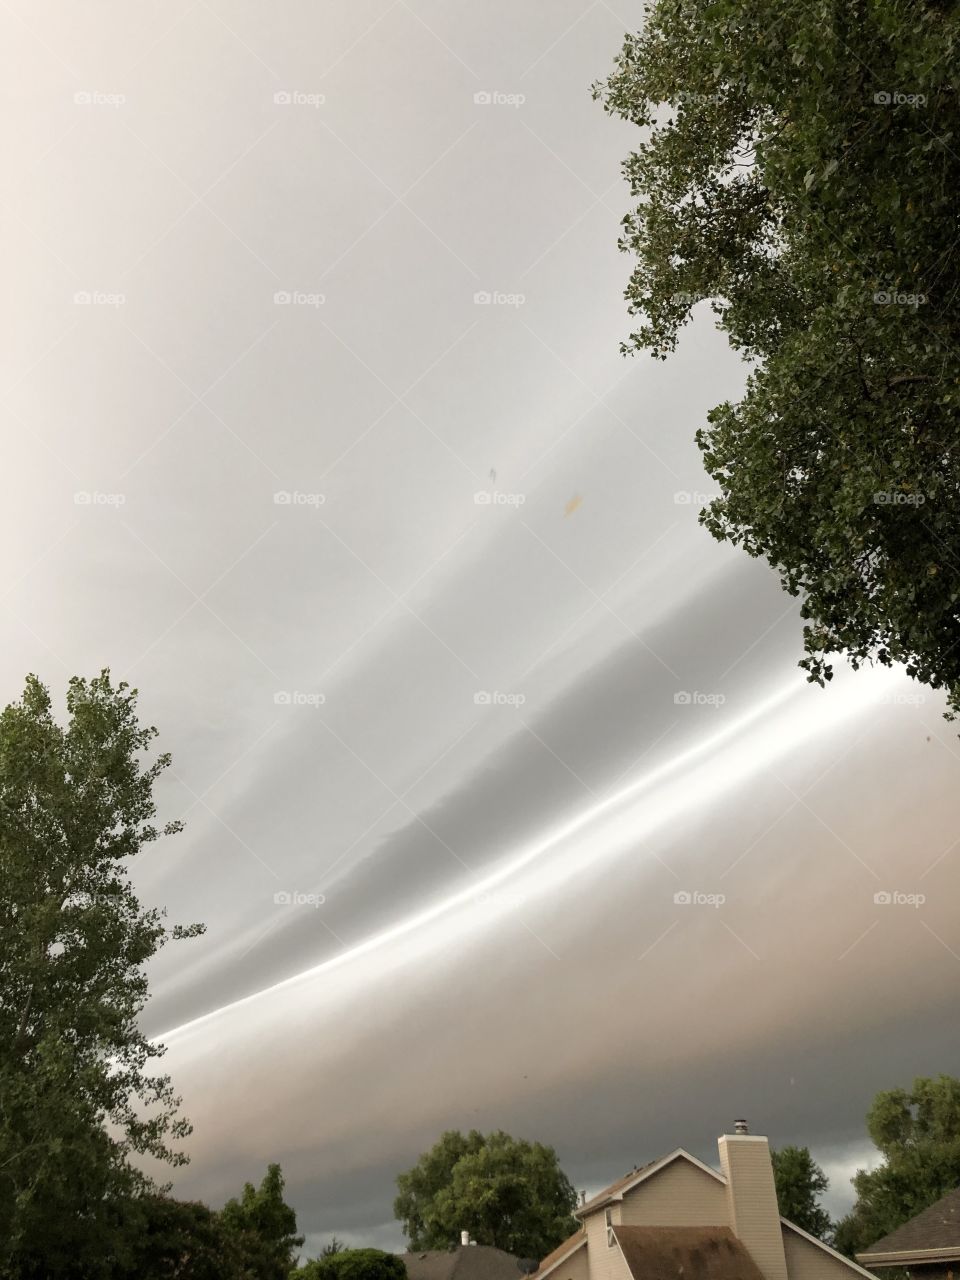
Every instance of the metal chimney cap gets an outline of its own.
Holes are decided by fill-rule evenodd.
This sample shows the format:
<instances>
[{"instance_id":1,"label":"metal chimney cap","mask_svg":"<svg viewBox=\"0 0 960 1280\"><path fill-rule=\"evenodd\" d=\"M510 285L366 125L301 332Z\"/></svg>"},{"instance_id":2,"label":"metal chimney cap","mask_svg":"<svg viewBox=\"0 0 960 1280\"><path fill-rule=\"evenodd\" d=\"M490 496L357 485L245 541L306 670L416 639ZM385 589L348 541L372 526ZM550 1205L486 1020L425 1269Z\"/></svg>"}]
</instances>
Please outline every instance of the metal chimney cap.
<instances>
[{"instance_id":1,"label":"metal chimney cap","mask_svg":"<svg viewBox=\"0 0 960 1280\"><path fill-rule=\"evenodd\" d=\"M744 1119L736 1119L734 1129L735 1134L742 1135L747 1135L749 1132L748 1122Z\"/></svg>"}]
</instances>

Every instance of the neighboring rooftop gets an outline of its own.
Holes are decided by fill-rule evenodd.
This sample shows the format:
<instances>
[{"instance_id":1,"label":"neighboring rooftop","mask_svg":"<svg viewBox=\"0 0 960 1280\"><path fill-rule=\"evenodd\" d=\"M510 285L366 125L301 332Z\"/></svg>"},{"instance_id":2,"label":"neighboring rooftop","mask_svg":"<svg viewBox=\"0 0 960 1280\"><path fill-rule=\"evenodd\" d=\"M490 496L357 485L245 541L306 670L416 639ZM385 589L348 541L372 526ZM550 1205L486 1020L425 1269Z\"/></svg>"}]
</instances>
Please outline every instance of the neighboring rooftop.
<instances>
[{"instance_id":1,"label":"neighboring rooftop","mask_svg":"<svg viewBox=\"0 0 960 1280\"><path fill-rule=\"evenodd\" d=\"M761 1272L741 1242L728 1227L715 1226L693 1227L661 1227L613 1226L614 1233L634 1280L723 1280L763 1280Z\"/></svg>"},{"instance_id":2,"label":"neighboring rooftop","mask_svg":"<svg viewBox=\"0 0 960 1280\"><path fill-rule=\"evenodd\" d=\"M451 1249L420 1252L406 1252L400 1255L406 1267L408 1280L520 1280L530 1268L529 1263L495 1247L478 1245L466 1245Z\"/></svg>"},{"instance_id":3,"label":"neighboring rooftop","mask_svg":"<svg viewBox=\"0 0 960 1280\"><path fill-rule=\"evenodd\" d=\"M960 1188L946 1194L942 1198L872 1245L866 1250L856 1255L864 1265L876 1265L889 1258L889 1265L896 1265L896 1259L903 1255L910 1256L929 1254L934 1255L931 1260L946 1252L960 1254Z\"/></svg>"}]
</instances>

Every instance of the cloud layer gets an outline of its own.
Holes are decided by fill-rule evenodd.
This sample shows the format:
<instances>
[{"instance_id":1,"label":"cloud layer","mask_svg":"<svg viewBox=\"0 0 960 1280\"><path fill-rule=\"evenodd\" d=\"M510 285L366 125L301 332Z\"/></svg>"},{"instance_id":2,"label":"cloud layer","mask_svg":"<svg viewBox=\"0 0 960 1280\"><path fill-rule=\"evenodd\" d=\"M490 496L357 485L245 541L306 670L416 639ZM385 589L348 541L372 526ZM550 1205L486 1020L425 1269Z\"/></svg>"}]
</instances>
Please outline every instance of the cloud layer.
<instances>
[{"instance_id":1,"label":"cloud layer","mask_svg":"<svg viewBox=\"0 0 960 1280\"><path fill-rule=\"evenodd\" d=\"M4 214L13 309L2 375L5 432L3 672L8 698L31 669L54 685L107 664L134 683L175 764L161 794L165 815L187 814L187 832L134 870L144 897L209 930L157 959L146 1026L171 1046L167 1060L197 1129L178 1189L218 1201L278 1158L312 1242L328 1233L397 1246L391 1182L444 1127L501 1127L555 1144L577 1185L591 1188L678 1144L712 1160L714 1137L742 1113L776 1142L808 1141L842 1180L866 1153L860 1117L874 1091L955 1062L956 743L935 700L894 672L841 673L825 692L802 681L799 614L767 569L709 541L695 517L712 492L692 440L708 408L741 388L744 372L701 314L669 364L619 359L628 263L615 248L626 197L617 167L634 139L588 97L640 11L595 3L444 5L438 0L289 1L281 13L254 0L41 6L14 0L7 23L8 81L20 128L6 140L16 199Z\"/></svg>"}]
</instances>

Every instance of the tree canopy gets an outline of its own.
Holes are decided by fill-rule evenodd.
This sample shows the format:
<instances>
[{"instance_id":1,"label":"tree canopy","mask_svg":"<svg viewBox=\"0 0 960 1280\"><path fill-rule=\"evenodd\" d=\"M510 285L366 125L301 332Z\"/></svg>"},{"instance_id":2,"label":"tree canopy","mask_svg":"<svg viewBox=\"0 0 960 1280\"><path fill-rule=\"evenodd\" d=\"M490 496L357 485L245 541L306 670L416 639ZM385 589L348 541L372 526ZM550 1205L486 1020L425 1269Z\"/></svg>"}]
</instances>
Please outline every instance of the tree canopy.
<instances>
[{"instance_id":1,"label":"tree canopy","mask_svg":"<svg viewBox=\"0 0 960 1280\"><path fill-rule=\"evenodd\" d=\"M522 1257L543 1258L576 1228L572 1214L577 1194L559 1165L554 1148L518 1139L498 1130L485 1136L474 1129L468 1135L448 1130L412 1169L397 1178L398 1195L393 1207L413 1250L446 1248L459 1242L461 1230L468 1230L478 1244L492 1245Z\"/></svg>"},{"instance_id":2,"label":"tree canopy","mask_svg":"<svg viewBox=\"0 0 960 1280\"><path fill-rule=\"evenodd\" d=\"M960 341L955 204L960 179L959 12L936 0L651 0L642 33L627 36L612 75L593 89L607 111L640 127L640 141L623 166L637 207L624 218L621 248L637 259L625 294L639 325L622 347L666 359L695 306L705 299L750 371L744 396L713 408L696 438L720 494L700 515L710 533L770 562L788 593L801 596L807 678L821 685L832 677L831 654L845 654L852 665L904 663L909 674L947 693L950 717L960 710L960 449Z\"/></svg>"},{"instance_id":3,"label":"tree canopy","mask_svg":"<svg viewBox=\"0 0 960 1280\"><path fill-rule=\"evenodd\" d=\"M151 1181L132 1164L131 1156L149 1157L178 1166L187 1160L177 1143L190 1132L168 1078L149 1069L165 1050L145 1037L137 1022L148 993L143 966L168 940L196 935L202 926L168 928L162 911L141 906L129 878L129 862L156 840L181 829L178 822L155 826L154 788L170 757L145 758L157 731L138 722L135 691L123 683L114 687L106 670L94 679L71 678L66 692L67 726L56 720L48 690L31 675L20 700L0 713L0 973L0 1275L100 1276L123 1234L124 1198L151 1190Z\"/></svg>"},{"instance_id":4,"label":"tree canopy","mask_svg":"<svg viewBox=\"0 0 960 1280\"><path fill-rule=\"evenodd\" d=\"M857 1196L853 1211L836 1226L835 1245L850 1256L866 1248L960 1185L960 1079L941 1074L935 1078L916 1078L910 1090L897 1088L877 1094L867 1115L867 1131L885 1161L873 1170L859 1170L852 1180Z\"/></svg>"},{"instance_id":5,"label":"tree canopy","mask_svg":"<svg viewBox=\"0 0 960 1280\"><path fill-rule=\"evenodd\" d=\"M830 1185L822 1169L813 1159L808 1148L789 1145L770 1152L780 1214L801 1228L820 1239L825 1240L830 1236L832 1225L829 1215L820 1204L820 1198Z\"/></svg>"},{"instance_id":6,"label":"tree canopy","mask_svg":"<svg viewBox=\"0 0 960 1280\"><path fill-rule=\"evenodd\" d=\"M247 1182L239 1199L229 1200L220 1213L220 1219L227 1231L240 1245L256 1280L285 1280L296 1259L296 1252L303 1243L305 1237L297 1234L296 1212L283 1200L284 1179L279 1165L272 1163L258 1188Z\"/></svg>"},{"instance_id":7,"label":"tree canopy","mask_svg":"<svg viewBox=\"0 0 960 1280\"><path fill-rule=\"evenodd\" d=\"M406 1269L401 1256L373 1248L362 1248L352 1249L340 1248L332 1252L324 1252L319 1259L309 1262L294 1273L298 1280L406 1280Z\"/></svg>"},{"instance_id":8,"label":"tree canopy","mask_svg":"<svg viewBox=\"0 0 960 1280\"><path fill-rule=\"evenodd\" d=\"M111 1280L278 1280L294 1273L293 1252L303 1241L296 1233L295 1213L283 1200L283 1178L278 1166L272 1165L258 1188L247 1182L240 1200L232 1200L219 1212L200 1202L178 1200L166 1194L146 1193L132 1197L117 1206L121 1214L119 1242L104 1273ZM71 1276L83 1280L90 1274L83 1264Z\"/></svg>"},{"instance_id":9,"label":"tree canopy","mask_svg":"<svg viewBox=\"0 0 960 1280\"><path fill-rule=\"evenodd\" d=\"M110 1271L110 1280L170 1280L174 1277L187 1277L191 1280L251 1280L259 1274L248 1265L252 1261L237 1236L226 1228L219 1215L203 1203L176 1200L165 1195L148 1194L133 1199L124 1206L126 1242L119 1252L115 1268Z\"/></svg>"}]
</instances>

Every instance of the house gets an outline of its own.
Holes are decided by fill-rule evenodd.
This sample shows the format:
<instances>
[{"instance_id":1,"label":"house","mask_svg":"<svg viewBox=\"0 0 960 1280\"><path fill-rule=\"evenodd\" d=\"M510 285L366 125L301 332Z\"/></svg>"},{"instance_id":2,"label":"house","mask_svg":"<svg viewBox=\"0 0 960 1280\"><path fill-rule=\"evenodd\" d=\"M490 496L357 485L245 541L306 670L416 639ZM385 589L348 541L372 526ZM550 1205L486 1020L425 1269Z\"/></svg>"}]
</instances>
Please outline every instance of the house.
<instances>
[{"instance_id":1,"label":"house","mask_svg":"<svg viewBox=\"0 0 960 1280\"><path fill-rule=\"evenodd\" d=\"M748 1134L746 1123L738 1120L735 1133L719 1137L719 1172L681 1149L634 1170L576 1208L579 1230L541 1262L532 1280L686 1280L876 1280L870 1273L780 1216L767 1138Z\"/></svg>"},{"instance_id":2,"label":"house","mask_svg":"<svg viewBox=\"0 0 960 1280\"><path fill-rule=\"evenodd\" d=\"M864 1265L883 1274L885 1268L903 1269L918 1280L952 1280L955 1274L960 1275L960 1188L952 1191L857 1256Z\"/></svg>"},{"instance_id":3,"label":"house","mask_svg":"<svg viewBox=\"0 0 960 1280\"><path fill-rule=\"evenodd\" d=\"M468 1233L463 1232L461 1246L451 1249L418 1252L409 1250L401 1255L406 1268L408 1280L524 1280L536 1264L523 1260L495 1247L478 1245L470 1241Z\"/></svg>"}]
</instances>

